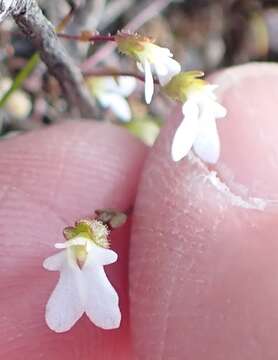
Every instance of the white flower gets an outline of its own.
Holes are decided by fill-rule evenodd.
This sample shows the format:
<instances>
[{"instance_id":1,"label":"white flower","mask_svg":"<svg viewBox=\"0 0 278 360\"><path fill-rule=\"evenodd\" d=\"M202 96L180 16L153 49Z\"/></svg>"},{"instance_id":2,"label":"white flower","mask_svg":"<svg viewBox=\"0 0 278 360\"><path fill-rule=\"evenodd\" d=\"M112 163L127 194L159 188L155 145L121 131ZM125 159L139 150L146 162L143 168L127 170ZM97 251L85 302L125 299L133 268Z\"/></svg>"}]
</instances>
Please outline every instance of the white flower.
<instances>
[{"instance_id":1,"label":"white flower","mask_svg":"<svg viewBox=\"0 0 278 360\"><path fill-rule=\"evenodd\" d=\"M80 221L73 231L76 231L81 224L82 231L78 231L78 235L63 243L56 244L55 248L63 248L64 250L46 259L43 264L44 268L51 271L60 271L60 277L58 282L47 303L45 316L46 322L50 329L56 332L64 332L72 328L73 326L85 312L91 321L97 326L103 329L112 329L120 327L121 315L119 307L119 299L115 290L109 281L104 271L103 266L116 262L117 258L117 254L113 251L99 245L102 244L107 244L107 228L100 221L93 220L89 225L91 229L84 231L84 226L88 225L89 221Z\"/></svg>"},{"instance_id":2,"label":"white flower","mask_svg":"<svg viewBox=\"0 0 278 360\"><path fill-rule=\"evenodd\" d=\"M227 112L225 108L217 102L217 101L214 91L217 85L211 85L207 84L199 88L194 88L187 93L187 99L184 104L182 109L184 117L181 123L177 129L173 139L171 153L174 161L178 161L185 157L193 146L195 153L204 161L210 163L217 163L220 153L220 143L217 129L215 119L225 117Z\"/></svg>"},{"instance_id":3,"label":"white flower","mask_svg":"<svg viewBox=\"0 0 278 360\"><path fill-rule=\"evenodd\" d=\"M145 100L148 105L151 101L154 90L153 72L157 75L159 82L162 86L166 85L173 77L181 71L181 66L177 61L173 59L173 55L168 48L164 48L154 44L153 39L136 34L132 34L119 32L116 37L116 41L120 52L132 57L137 61L137 65L140 70L145 73Z\"/></svg>"},{"instance_id":4,"label":"white flower","mask_svg":"<svg viewBox=\"0 0 278 360\"><path fill-rule=\"evenodd\" d=\"M123 121L128 122L132 116L130 108L128 103L125 97L128 97L134 90L136 86L136 80L132 77L125 76L117 77L117 81L112 77L107 77L93 78L89 79L88 84L93 94L104 108L111 108L115 115Z\"/></svg>"},{"instance_id":5,"label":"white flower","mask_svg":"<svg viewBox=\"0 0 278 360\"><path fill-rule=\"evenodd\" d=\"M154 87L153 72L157 75L159 82L162 86L166 85L171 79L171 78L177 74L181 71L181 66L177 61L173 59L173 55L168 48L163 48L151 43L148 43L144 52L138 54L139 62L138 60L137 65L140 71L144 72L145 76L145 100L147 104L150 104L154 91Z\"/></svg>"}]
</instances>

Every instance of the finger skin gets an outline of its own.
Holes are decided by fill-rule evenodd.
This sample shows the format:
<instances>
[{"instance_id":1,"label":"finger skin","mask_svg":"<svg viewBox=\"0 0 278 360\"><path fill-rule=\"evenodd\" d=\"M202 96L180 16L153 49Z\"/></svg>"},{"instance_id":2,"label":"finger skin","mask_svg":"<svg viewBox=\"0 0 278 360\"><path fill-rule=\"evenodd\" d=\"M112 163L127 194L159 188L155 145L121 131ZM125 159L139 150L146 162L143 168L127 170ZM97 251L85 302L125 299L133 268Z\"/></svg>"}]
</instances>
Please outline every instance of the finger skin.
<instances>
[{"instance_id":1,"label":"finger skin","mask_svg":"<svg viewBox=\"0 0 278 360\"><path fill-rule=\"evenodd\" d=\"M220 163L210 169L193 155L177 163L173 162L170 157L171 140L181 119L180 112L170 118L146 161L138 191L133 220L130 259L130 290L131 328L138 359L165 360L275 360L278 356L278 344L276 340L278 329L278 250L277 205L268 204L265 210L261 210L265 199L277 199L277 164L276 155L278 150L277 135L278 129L276 103L269 101L269 94L278 93L278 65L264 65L236 67L214 76L213 81L220 84L218 94L229 113L228 118L218 122L222 147ZM223 183L217 181L211 171L219 170ZM260 202L249 197L261 197Z\"/></svg>"},{"instance_id":2,"label":"finger skin","mask_svg":"<svg viewBox=\"0 0 278 360\"><path fill-rule=\"evenodd\" d=\"M221 178L228 182L235 192L243 196L257 196L278 200L278 158L277 133L277 123L278 103L275 98L277 91L278 72L276 64L254 63L225 70L213 76L211 80L217 82L220 87L218 92L219 100L226 105L229 111L226 119L218 122L218 126L222 140L222 147L220 160L216 166Z\"/></svg>"},{"instance_id":3,"label":"finger skin","mask_svg":"<svg viewBox=\"0 0 278 360\"><path fill-rule=\"evenodd\" d=\"M67 333L57 334L48 329L44 320L45 305L58 279L58 273L45 271L42 267L43 260L57 251L54 247L54 243L63 241L62 232L65 226L72 225L75 220L92 215L95 209L105 207L113 207L124 211L133 204L138 180L146 151L144 146L120 128L91 122L77 123L72 122L4 141L0 145L0 231L1 235L0 258L0 358L10 360L31 359L115 359L115 353L122 359L131 359L128 319L127 271L128 246L130 222L114 232L112 236L112 247L119 255L119 261L105 268L112 283L119 294L123 318L120 330L106 331L96 328L85 316Z\"/></svg>"}]
</instances>

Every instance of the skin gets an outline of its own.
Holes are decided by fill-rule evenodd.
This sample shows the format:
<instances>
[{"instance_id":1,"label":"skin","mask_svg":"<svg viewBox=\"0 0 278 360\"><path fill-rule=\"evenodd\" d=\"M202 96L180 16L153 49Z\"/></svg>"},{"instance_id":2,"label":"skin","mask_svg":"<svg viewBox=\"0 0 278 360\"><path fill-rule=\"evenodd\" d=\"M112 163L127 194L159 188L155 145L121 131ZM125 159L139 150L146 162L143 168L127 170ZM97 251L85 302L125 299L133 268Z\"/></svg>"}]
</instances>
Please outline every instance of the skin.
<instances>
[{"instance_id":1,"label":"skin","mask_svg":"<svg viewBox=\"0 0 278 360\"><path fill-rule=\"evenodd\" d=\"M209 168L193 157L174 163L170 158L170 142L181 118L179 111L167 121L154 147L149 151L138 141L121 129L108 125L92 123L67 123L0 142L0 229L1 239L0 256L0 358L12 360L27 359L73 359L214 360L276 360L278 353L277 337L278 325L278 280L277 203L269 201L265 210L251 209L251 197L278 200L277 180L278 174L277 116L278 104L272 97L278 90L278 65L253 64L229 69L214 75L212 81L220 84L218 96L229 112L228 119L218 121L222 147L221 157L217 166ZM131 221L112 234L112 248L119 253L119 262L106 267L109 278L119 293L124 322L119 330L105 331L95 328L85 316L67 333L55 334L44 324L44 306L57 280L58 274L45 271L41 265L44 258L54 253L53 243L60 241L62 229L78 218L89 216L95 208L110 207L126 209L135 204ZM207 180L210 170L217 170L222 181L231 188L231 193L225 194Z\"/></svg>"},{"instance_id":2,"label":"skin","mask_svg":"<svg viewBox=\"0 0 278 360\"><path fill-rule=\"evenodd\" d=\"M119 209L128 209L134 202L138 182L146 152L146 148L122 129L92 122L76 123L72 122L4 141L0 145L0 168L5 169L0 176L0 196L1 200L0 215L1 248L0 283L0 358L9 360L26 359L113 359L116 353L122 359L131 359L129 335L127 291L128 283L128 240L130 236L130 222L114 232L112 237L113 249L120 255L117 263L106 267L108 277L119 293L123 315L123 321L120 330L104 331L93 326L85 315L68 333L56 334L47 328L44 319L44 307L58 279L58 273L45 271L42 266L43 259L58 251L53 247L56 242L63 241L62 233L64 226L73 224L76 219L92 215L96 208L111 207Z\"/></svg>"}]
</instances>

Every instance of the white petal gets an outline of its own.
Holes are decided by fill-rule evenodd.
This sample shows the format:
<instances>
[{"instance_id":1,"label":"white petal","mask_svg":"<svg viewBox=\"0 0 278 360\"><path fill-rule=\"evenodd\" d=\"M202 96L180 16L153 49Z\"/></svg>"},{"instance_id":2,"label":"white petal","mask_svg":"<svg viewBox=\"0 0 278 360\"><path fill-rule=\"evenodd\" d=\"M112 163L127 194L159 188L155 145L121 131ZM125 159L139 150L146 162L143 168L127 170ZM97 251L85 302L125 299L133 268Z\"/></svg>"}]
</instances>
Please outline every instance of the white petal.
<instances>
[{"instance_id":1,"label":"white petal","mask_svg":"<svg viewBox=\"0 0 278 360\"><path fill-rule=\"evenodd\" d=\"M226 108L217 102L217 98L215 94L211 92L210 88L216 86L214 85L206 85L204 89L196 91L192 91L188 96L189 99L199 104L202 109L202 113L203 112L207 114L211 114L214 118L222 118L226 116L227 112Z\"/></svg>"},{"instance_id":2,"label":"white petal","mask_svg":"<svg viewBox=\"0 0 278 360\"><path fill-rule=\"evenodd\" d=\"M217 88L219 88L219 85L217 84L209 84L205 85L204 91L208 92L207 93L212 95L213 97L216 96L215 93L214 93Z\"/></svg>"},{"instance_id":3,"label":"white petal","mask_svg":"<svg viewBox=\"0 0 278 360\"><path fill-rule=\"evenodd\" d=\"M136 63L137 67L139 70L140 71L143 73L144 72L144 68L141 62L137 61Z\"/></svg>"},{"instance_id":4,"label":"white petal","mask_svg":"<svg viewBox=\"0 0 278 360\"><path fill-rule=\"evenodd\" d=\"M90 256L88 257L88 261L91 260L92 260L96 263L101 266L111 264L117 261L118 256L117 253L112 250L101 247L92 242L91 241L91 245Z\"/></svg>"},{"instance_id":5,"label":"white petal","mask_svg":"<svg viewBox=\"0 0 278 360\"><path fill-rule=\"evenodd\" d=\"M214 102L213 107L213 111L212 109L215 118L222 118L226 116L227 114L227 109L223 106L217 102Z\"/></svg>"},{"instance_id":6,"label":"white petal","mask_svg":"<svg viewBox=\"0 0 278 360\"><path fill-rule=\"evenodd\" d=\"M129 105L126 99L121 96L121 95L113 93L102 94L98 98L103 107L109 107L120 119L124 121L128 121L130 120L132 115L131 112Z\"/></svg>"},{"instance_id":7,"label":"white petal","mask_svg":"<svg viewBox=\"0 0 278 360\"><path fill-rule=\"evenodd\" d=\"M68 257L67 261L61 270L59 281L50 297L46 307L46 312L45 316L46 322L50 329L56 332L64 332L69 330L84 313L84 306L86 299L86 290L84 286L84 281L82 272L76 263Z\"/></svg>"},{"instance_id":8,"label":"white petal","mask_svg":"<svg viewBox=\"0 0 278 360\"><path fill-rule=\"evenodd\" d=\"M87 288L87 300L85 306L85 311L91 321L97 326L103 329L114 329L120 327L121 315L119 307L119 299L115 290L109 281L104 271L103 267L99 265L90 257L93 253L92 251L89 255L87 260L83 267L82 271Z\"/></svg>"},{"instance_id":9,"label":"white petal","mask_svg":"<svg viewBox=\"0 0 278 360\"><path fill-rule=\"evenodd\" d=\"M200 127L199 108L195 102L189 100L184 104L183 109L184 118L183 120L177 129L173 139L171 151L173 161L178 161L187 155L191 148L194 142L197 137Z\"/></svg>"},{"instance_id":10,"label":"white petal","mask_svg":"<svg viewBox=\"0 0 278 360\"><path fill-rule=\"evenodd\" d=\"M218 87L219 89L219 85L217 84L207 84L206 87L207 87L212 91L214 92Z\"/></svg>"},{"instance_id":11,"label":"white petal","mask_svg":"<svg viewBox=\"0 0 278 360\"><path fill-rule=\"evenodd\" d=\"M116 80L112 77L103 77L102 79L103 89L102 87L102 92L113 92L117 93L118 91L118 84Z\"/></svg>"},{"instance_id":12,"label":"white petal","mask_svg":"<svg viewBox=\"0 0 278 360\"><path fill-rule=\"evenodd\" d=\"M193 145L194 150L199 157L204 161L210 163L215 163L218 161L220 153L220 143L217 129L216 124L214 118L210 116L209 118L203 119L201 128L195 141Z\"/></svg>"},{"instance_id":13,"label":"white petal","mask_svg":"<svg viewBox=\"0 0 278 360\"><path fill-rule=\"evenodd\" d=\"M155 70L161 85L164 86L171 80L173 76L177 75L181 70L181 65L175 60L171 58L167 58L164 62L155 64Z\"/></svg>"},{"instance_id":14,"label":"white petal","mask_svg":"<svg viewBox=\"0 0 278 360\"><path fill-rule=\"evenodd\" d=\"M146 60L144 62L145 81L145 100L147 104L150 104L154 91L154 83L152 74L151 69L150 63Z\"/></svg>"},{"instance_id":15,"label":"white petal","mask_svg":"<svg viewBox=\"0 0 278 360\"><path fill-rule=\"evenodd\" d=\"M43 267L47 270L52 271L56 271L60 270L64 263L67 259L66 251L62 251L60 252L55 254L51 256L44 260L43 265Z\"/></svg>"},{"instance_id":16,"label":"white petal","mask_svg":"<svg viewBox=\"0 0 278 360\"><path fill-rule=\"evenodd\" d=\"M125 76L122 76L118 77L118 93L124 97L126 97L128 96L135 90L136 86L137 83L135 78L133 77Z\"/></svg>"},{"instance_id":17,"label":"white petal","mask_svg":"<svg viewBox=\"0 0 278 360\"><path fill-rule=\"evenodd\" d=\"M164 47L156 46L156 51L158 55L158 57L162 57L160 58L165 57L163 58L169 57L173 57L173 55L169 49Z\"/></svg>"},{"instance_id":18,"label":"white petal","mask_svg":"<svg viewBox=\"0 0 278 360\"><path fill-rule=\"evenodd\" d=\"M55 243L54 246L56 249L66 249L68 247L66 243L67 242L62 242L64 243Z\"/></svg>"},{"instance_id":19,"label":"white petal","mask_svg":"<svg viewBox=\"0 0 278 360\"><path fill-rule=\"evenodd\" d=\"M172 76L177 74L181 72L181 66L179 62L174 59L169 58L167 62L168 71L172 74Z\"/></svg>"},{"instance_id":20,"label":"white petal","mask_svg":"<svg viewBox=\"0 0 278 360\"><path fill-rule=\"evenodd\" d=\"M83 237L77 236L65 242L61 243L57 243L53 246L58 249L64 249L72 246L81 245L86 245L87 241L87 239Z\"/></svg>"},{"instance_id":21,"label":"white petal","mask_svg":"<svg viewBox=\"0 0 278 360\"><path fill-rule=\"evenodd\" d=\"M158 77L159 79L160 77L161 76L166 76L168 74L168 70L167 65L160 61L159 61L155 63L154 62L153 66L156 73Z\"/></svg>"}]
</instances>

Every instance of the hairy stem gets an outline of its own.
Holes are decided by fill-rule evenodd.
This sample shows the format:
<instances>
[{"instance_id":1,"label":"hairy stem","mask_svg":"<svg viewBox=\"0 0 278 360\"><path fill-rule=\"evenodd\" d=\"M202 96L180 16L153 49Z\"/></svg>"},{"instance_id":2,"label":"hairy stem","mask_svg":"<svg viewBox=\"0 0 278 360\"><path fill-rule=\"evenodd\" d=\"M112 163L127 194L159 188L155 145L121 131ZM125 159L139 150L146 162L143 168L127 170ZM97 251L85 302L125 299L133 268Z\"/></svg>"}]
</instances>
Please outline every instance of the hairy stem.
<instances>
[{"instance_id":1,"label":"hairy stem","mask_svg":"<svg viewBox=\"0 0 278 360\"><path fill-rule=\"evenodd\" d=\"M137 11L137 16L130 21L122 30L135 31L151 19L156 16L174 0L152 0L147 6L143 3L143 9ZM82 70L85 71L89 70L96 66L99 63L106 59L109 59L111 54L116 48L116 43L106 43L99 49L90 57L85 60L82 65ZM140 7L142 6L142 2L138 2Z\"/></svg>"},{"instance_id":2,"label":"hairy stem","mask_svg":"<svg viewBox=\"0 0 278 360\"><path fill-rule=\"evenodd\" d=\"M57 33L57 36L64 39L77 41L86 42L106 41L115 41L115 36L109 35L90 35L86 32L85 32L80 35L72 35L61 33Z\"/></svg>"}]
</instances>

